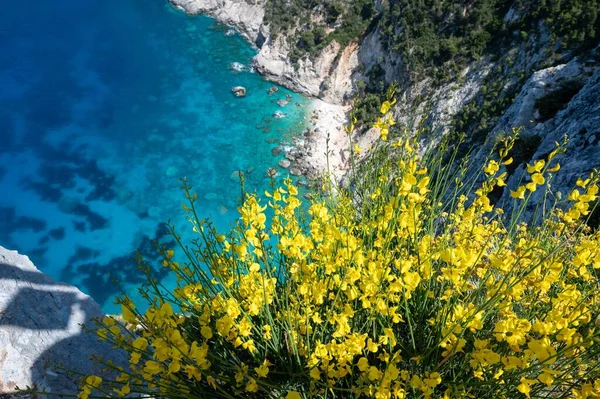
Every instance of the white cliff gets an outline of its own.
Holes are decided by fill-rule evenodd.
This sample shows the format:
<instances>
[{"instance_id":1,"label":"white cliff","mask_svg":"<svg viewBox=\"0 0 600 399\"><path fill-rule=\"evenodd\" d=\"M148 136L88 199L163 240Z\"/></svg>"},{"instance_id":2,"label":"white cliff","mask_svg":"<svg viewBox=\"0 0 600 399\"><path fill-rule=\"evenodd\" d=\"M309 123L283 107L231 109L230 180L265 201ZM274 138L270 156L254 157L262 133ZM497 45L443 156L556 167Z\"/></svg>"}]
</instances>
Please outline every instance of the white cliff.
<instances>
[{"instance_id":1,"label":"white cliff","mask_svg":"<svg viewBox=\"0 0 600 399\"><path fill-rule=\"evenodd\" d=\"M75 287L57 282L39 271L27 257L0 247L0 395L14 393L29 387L38 392L43 390L55 397L59 394L78 394L79 376L67 374L61 367L84 374L94 374L103 375L98 366L90 360L93 355L102 355L107 360L123 363L124 358L122 353L113 349L109 344L102 342L93 334L82 331L82 323L89 323L92 318L102 316L99 306L88 296Z\"/></svg>"}]
</instances>

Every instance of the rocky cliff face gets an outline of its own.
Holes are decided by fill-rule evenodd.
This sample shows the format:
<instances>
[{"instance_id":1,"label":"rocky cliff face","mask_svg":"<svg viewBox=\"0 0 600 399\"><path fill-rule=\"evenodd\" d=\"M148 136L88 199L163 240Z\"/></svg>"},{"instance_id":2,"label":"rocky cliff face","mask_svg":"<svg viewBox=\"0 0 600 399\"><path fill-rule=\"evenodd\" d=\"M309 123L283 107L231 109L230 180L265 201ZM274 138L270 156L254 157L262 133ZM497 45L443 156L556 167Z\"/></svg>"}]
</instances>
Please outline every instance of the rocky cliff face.
<instances>
[{"instance_id":1,"label":"rocky cliff face","mask_svg":"<svg viewBox=\"0 0 600 399\"><path fill-rule=\"evenodd\" d=\"M535 72L525 84L513 104L502 117L487 138L485 147L489 148L500 133L517 126L523 127L522 134L525 140L534 142L531 159L542 159L555 149L555 143L568 139L567 152L558 156L556 160L560 163L561 169L550 183L554 192L560 191L564 199L574 186L577 179L600 167L600 68L596 66L585 66L577 58L567 63ZM557 89L569 85L582 88L549 120L540 121L539 111L535 105L540 98L556 93ZM512 172L508 181L508 187L515 187L522 181L526 181L527 174L522 163L517 169ZM532 203L542 203L542 192L535 192ZM509 201L509 190L504 190L501 200Z\"/></svg>"},{"instance_id":2,"label":"rocky cliff face","mask_svg":"<svg viewBox=\"0 0 600 399\"><path fill-rule=\"evenodd\" d=\"M232 26L246 38L250 42L260 46L263 40L263 27L262 23L264 18L266 0L180 0L170 0L173 5L178 8L189 14L197 14L202 13L213 17L222 23Z\"/></svg>"},{"instance_id":3,"label":"rocky cliff face","mask_svg":"<svg viewBox=\"0 0 600 399\"><path fill-rule=\"evenodd\" d=\"M300 93L319 98L327 102L335 104L342 104L349 101L353 90L351 76L358 66L358 43L353 43L342 49L337 42L333 42L314 57L300 59L296 65L292 64L289 55L292 46L288 41L289 35L280 35L273 39L269 34L269 28L264 22L266 0L170 0L172 4L190 14L202 13L213 17L222 23L230 25L237 29L248 41L254 44L260 49L254 60L254 67L268 79Z\"/></svg>"},{"instance_id":4,"label":"rocky cliff face","mask_svg":"<svg viewBox=\"0 0 600 399\"><path fill-rule=\"evenodd\" d=\"M272 38L264 21L266 0L197 0L170 0L189 12L203 12L235 27L251 41L259 46L259 52L254 61L256 69L269 79L332 104L349 105L355 95L357 82L370 82L373 70L378 70L378 78L387 83L398 82L397 103L393 111L397 120L410 131L425 127L428 132L424 145L435 145L441 137L454 130L465 129L479 123L479 127L466 131L468 144L480 148L486 148L494 143L498 135L515 127L523 127L523 135L535 144L509 180L513 185L521 178L523 165L548 153L551 146L566 133L571 139L570 149L563 162L569 164L554 184L564 189L574 176L585 174L600 165L600 152L596 152L597 138L597 112L600 105L600 96L593 97L597 91L598 55L584 59L574 59L568 48L560 47L542 24L522 40L515 40L518 44L497 54L489 54L467 64L452 77L441 82L426 74L420 79L411 78L407 72L411 69L400 53L389 49L384 43L384 29L379 22L371 27L365 36L343 48L334 40L316 56L300 58L295 65L291 63L289 55L295 43L288 43L294 32ZM553 90L566 85L577 85L581 90L568 99L556 99L564 102L557 113L541 118L537 103L539 99L552 94ZM504 18L505 23L513 23L524 16L511 7ZM345 148L332 148L330 153L342 153ZM480 121L480 109L486 115L487 121ZM511 34L518 39L523 32L516 30ZM457 129L456 121L468 120ZM381 11L382 3L376 2L377 9ZM319 149L311 148L312 153L320 153Z\"/></svg>"},{"instance_id":5,"label":"rocky cliff face","mask_svg":"<svg viewBox=\"0 0 600 399\"><path fill-rule=\"evenodd\" d=\"M27 257L0 247L0 396L30 387L37 391L44 390L56 397L60 394L78 394L79 376L69 374L58 366L87 375L92 374L105 375L90 359L92 355L102 355L107 360L112 360L118 364L123 364L126 357L106 343L99 341L95 334L83 333L81 324L89 322L91 318L102 316L99 306L88 296L72 286L56 282L38 270Z\"/></svg>"}]
</instances>

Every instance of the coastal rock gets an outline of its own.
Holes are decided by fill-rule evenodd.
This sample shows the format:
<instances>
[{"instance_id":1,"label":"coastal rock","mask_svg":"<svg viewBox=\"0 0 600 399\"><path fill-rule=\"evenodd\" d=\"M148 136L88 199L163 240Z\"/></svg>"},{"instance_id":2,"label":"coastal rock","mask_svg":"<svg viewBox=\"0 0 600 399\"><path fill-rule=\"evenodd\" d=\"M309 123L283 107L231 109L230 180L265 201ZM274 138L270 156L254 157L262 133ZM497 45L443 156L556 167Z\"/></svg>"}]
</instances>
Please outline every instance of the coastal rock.
<instances>
[{"instance_id":1,"label":"coastal rock","mask_svg":"<svg viewBox=\"0 0 600 399\"><path fill-rule=\"evenodd\" d=\"M237 97L245 97L247 94L246 88L242 86L236 86L231 89L231 90L233 94Z\"/></svg>"},{"instance_id":2,"label":"coastal rock","mask_svg":"<svg viewBox=\"0 0 600 399\"><path fill-rule=\"evenodd\" d=\"M286 159L283 159L279 161L279 166L285 169L289 168L291 164L291 162L290 161Z\"/></svg>"},{"instance_id":3,"label":"coastal rock","mask_svg":"<svg viewBox=\"0 0 600 399\"><path fill-rule=\"evenodd\" d=\"M267 92L270 95L278 92L279 90L279 88L277 86L273 86L269 88Z\"/></svg>"},{"instance_id":4,"label":"coastal rock","mask_svg":"<svg viewBox=\"0 0 600 399\"><path fill-rule=\"evenodd\" d=\"M61 364L66 368L86 375L93 374L107 377L105 373L90 360L91 356L101 354L105 360L111 360L117 364L125 364L127 357L125 353L115 350L108 343L100 341L94 334L83 332L80 324L85 323L91 328L90 318L103 316L99 306L88 296L75 287L57 282L39 271L27 257L0 247L0 341L0 394L13 393L17 389L24 389L28 386L38 390L44 389L56 396L61 393L73 395L78 393L79 379L55 368L56 364Z\"/></svg>"},{"instance_id":5,"label":"coastal rock","mask_svg":"<svg viewBox=\"0 0 600 399\"><path fill-rule=\"evenodd\" d=\"M296 168L291 168L290 170L290 174L294 176L301 176L303 174L301 170L302 169Z\"/></svg>"},{"instance_id":6,"label":"coastal rock","mask_svg":"<svg viewBox=\"0 0 600 399\"><path fill-rule=\"evenodd\" d=\"M197 14L202 13L213 17L220 22L233 27L248 41L256 44L261 35L264 35L264 28L260 29L264 18L266 0L258 0L251 2L244 0L169 0L174 6L190 14Z\"/></svg>"},{"instance_id":7,"label":"coastal rock","mask_svg":"<svg viewBox=\"0 0 600 399\"><path fill-rule=\"evenodd\" d=\"M241 170L236 170L231 173L229 178L230 178L231 181L236 182L240 182L244 175L244 172Z\"/></svg>"},{"instance_id":8,"label":"coastal rock","mask_svg":"<svg viewBox=\"0 0 600 399\"><path fill-rule=\"evenodd\" d=\"M286 117L287 115L287 114L281 111L275 111L277 112L273 113L273 117L277 119L281 119Z\"/></svg>"},{"instance_id":9,"label":"coastal rock","mask_svg":"<svg viewBox=\"0 0 600 399\"><path fill-rule=\"evenodd\" d=\"M277 99L277 104L281 107L285 107L290 102L288 101L283 99L279 99L278 101Z\"/></svg>"},{"instance_id":10,"label":"coastal rock","mask_svg":"<svg viewBox=\"0 0 600 399\"><path fill-rule=\"evenodd\" d=\"M561 167L552 180L552 190L561 192L564 198L574 186L577 178L586 176L600 165L600 143L597 139L600 135L600 67L586 68L575 59L568 63L538 71L528 80L510 108L506 112L488 137L479 157L482 163L484 151L492 146L503 131L509 131L514 127L524 126L521 133L522 139L536 144L530 159L522 160L526 162L545 158L555 147L555 143L568 139L567 150L564 154L558 154L552 164L559 163ZM531 122L535 109L535 100L551 92L562 84L576 81L584 82L578 93L560 110L550 119L543 122L537 121ZM523 166L519 166L509 177L507 184L511 189L529 177ZM533 195L532 205L542 201L543 190L538 190ZM512 203L508 190L504 190L501 201L507 204ZM530 214L534 209L527 209Z\"/></svg>"},{"instance_id":11,"label":"coastal rock","mask_svg":"<svg viewBox=\"0 0 600 399\"><path fill-rule=\"evenodd\" d=\"M269 178L274 178L278 176L279 174L279 172L274 168L268 168L265 173L265 176Z\"/></svg>"},{"instance_id":12,"label":"coastal rock","mask_svg":"<svg viewBox=\"0 0 600 399\"><path fill-rule=\"evenodd\" d=\"M288 43L286 35L279 35L273 40L267 40L253 60L254 67L269 80L279 83L295 91L323 99L330 102L340 104L350 100L352 89L351 75L358 66L358 43L352 43L343 49L335 40L314 57L304 57L297 61L297 65L292 64L289 55L292 46Z\"/></svg>"}]
</instances>

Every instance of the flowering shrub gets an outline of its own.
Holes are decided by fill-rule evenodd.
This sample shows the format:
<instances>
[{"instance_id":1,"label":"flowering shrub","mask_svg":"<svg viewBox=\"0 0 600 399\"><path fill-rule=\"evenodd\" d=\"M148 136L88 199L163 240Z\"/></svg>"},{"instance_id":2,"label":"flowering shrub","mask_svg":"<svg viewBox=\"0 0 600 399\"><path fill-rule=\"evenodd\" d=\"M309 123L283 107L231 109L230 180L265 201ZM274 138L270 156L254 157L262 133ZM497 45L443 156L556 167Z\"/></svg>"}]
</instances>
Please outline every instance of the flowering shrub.
<instances>
[{"instance_id":1,"label":"flowering shrub","mask_svg":"<svg viewBox=\"0 0 600 399\"><path fill-rule=\"evenodd\" d=\"M537 223L519 222L533 191L544 189L551 195L547 183L559 168L555 158L563 146L528 167L530 180L512 192L512 215L505 215L489 198L494 188L505 186L502 167L511 162L510 153L515 137L505 139L478 176L466 176L466 167L443 166L441 152L418 156L415 143L407 139L381 144L383 157L372 155L352 192L340 192L332 197L314 199L304 208L295 185L289 180L266 194L266 200L250 194L241 202L239 223L228 235L221 235L208 222L197 219L196 197L184 181L187 203L183 205L197 239L183 244L172 226L171 231L186 262L177 263L174 249L162 248L163 266L171 269L179 281L175 289L167 293L149 276L148 310L140 313L128 298L121 299L125 328L108 316L97 334L131 354L129 368L106 364L119 374L113 382L88 375L79 397L120 396L143 392L153 397L298 398L506 398L533 397L556 398L600 398L600 289L600 232L592 232L583 222L598 194L598 175L581 180L561 206L543 210ZM394 121L388 114L377 123L387 129Z\"/></svg>"}]
</instances>

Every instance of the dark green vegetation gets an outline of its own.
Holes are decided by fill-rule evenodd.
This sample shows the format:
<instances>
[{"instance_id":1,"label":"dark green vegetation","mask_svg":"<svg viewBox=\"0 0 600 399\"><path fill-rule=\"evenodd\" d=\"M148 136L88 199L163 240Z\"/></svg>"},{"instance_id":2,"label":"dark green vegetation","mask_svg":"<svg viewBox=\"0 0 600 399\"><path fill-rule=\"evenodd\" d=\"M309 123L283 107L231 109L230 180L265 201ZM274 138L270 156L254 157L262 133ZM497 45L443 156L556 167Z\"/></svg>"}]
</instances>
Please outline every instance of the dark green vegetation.
<instances>
[{"instance_id":1,"label":"dark green vegetation","mask_svg":"<svg viewBox=\"0 0 600 399\"><path fill-rule=\"evenodd\" d=\"M494 63L494 68L485 79L483 88L457 116L453 127L455 131L466 134L471 142L482 142L491 127L511 104L525 81L535 70L566 62L576 55L582 55L597 46L600 40L600 0L389 0L382 2L370 0L268 0L266 19L273 35L287 34L293 47L290 56L292 62L315 55L334 40L344 46L378 28L387 55L400 54L403 60L396 73L407 84L429 78L434 85L461 79L460 74L464 67L484 57L489 57ZM373 117L390 82L385 80L381 69L379 65L364 73L369 79L357 83L357 99L354 104L359 126L368 127L374 122ZM573 95L573 88L561 88L538 104L542 121L553 116ZM522 62L529 54L534 54L543 49L545 53L538 63ZM516 58L522 60L517 69L514 65Z\"/></svg>"},{"instance_id":2,"label":"dark green vegetation","mask_svg":"<svg viewBox=\"0 0 600 399\"><path fill-rule=\"evenodd\" d=\"M275 36L282 33L289 35L294 46L289 57L294 62L306 55L314 55L335 40L344 47L352 41L359 38L362 33L376 16L376 11L372 0L354 0L334 1L312 0L269 0L266 10L265 19L269 25L271 31Z\"/></svg>"},{"instance_id":3,"label":"dark green vegetation","mask_svg":"<svg viewBox=\"0 0 600 399\"><path fill-rule=\"evenodd\" d=\"M294 32L295 57L314 54L335 39L343 45L360 37L370 25L376 26L378 21L389 50L401 52L409 62L405 63L412 72L419 72L428 67L437 67L449 63L448 68L453 69L466 61L479 58L493 45L516 39L526 40L529 34L540 31L540 22L548 29L552 40L561 42L564 48L576 51L591 47L600 36L600 0L456 0L452 1L434 0L387 0L378 11L373 0L268 0L265 20L270 26L273 35Z\"/></svg>"},{"instance_id":4,"label":"dark green vegetation","mask_svg":"<svg viewBox=\"0 0 600 399\"><path fill-rule=\"evenodd\" d=\"M382 21L383 30L386 43L391 50L401 52L408 61L406 64L412 74L419 73L426 69L436 69L438 74L447 76L448 71L456 71L468 61L477 59L489 51L516 40L525 41L531 33L540 32L541 24L550 31L551 41L560 41L563 47L577 52L592 46L600 36L599 0L480 0L476 1L462 0L451 1L433 0L390 0Z\"/></svg>"}]
</instances>

